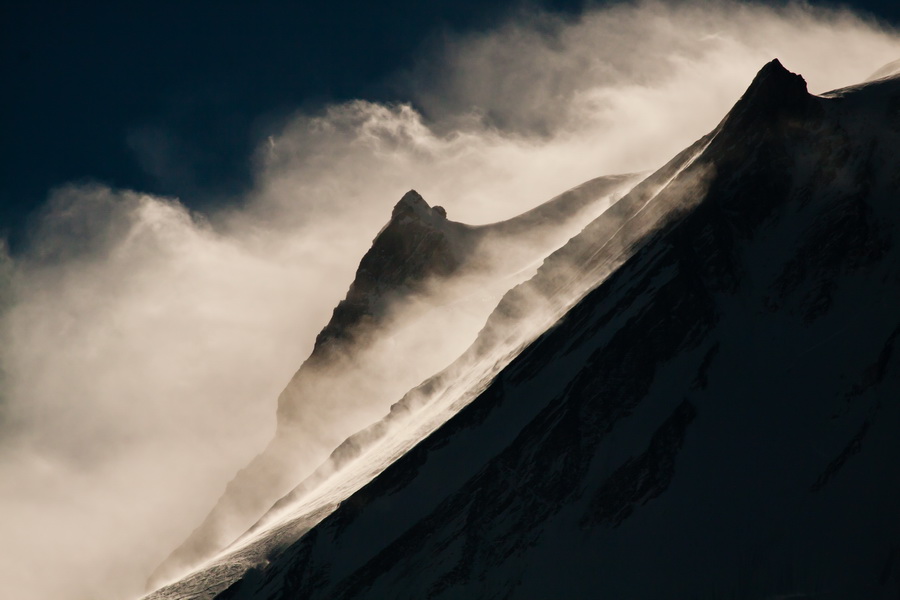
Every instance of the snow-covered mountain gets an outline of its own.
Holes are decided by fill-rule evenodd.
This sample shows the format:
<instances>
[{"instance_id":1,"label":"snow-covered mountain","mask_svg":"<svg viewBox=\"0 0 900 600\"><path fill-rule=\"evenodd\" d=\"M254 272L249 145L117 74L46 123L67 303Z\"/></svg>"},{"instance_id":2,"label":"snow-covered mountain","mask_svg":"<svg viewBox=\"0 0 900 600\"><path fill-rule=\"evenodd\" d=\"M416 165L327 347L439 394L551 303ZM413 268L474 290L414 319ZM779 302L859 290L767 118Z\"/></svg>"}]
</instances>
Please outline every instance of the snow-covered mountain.
<instances>
[{"instance_id":1,"label":"snow-covered mountain","mask_svg":"<svg viewBox=\"0 0 900 600\"><path fill-rule=\"evenodd\" d=\"M544 261L534 274L505 294L474 341L451 365L402 397L385 417L350 437L228 550L175 584L157 591L154 598L660 598L897 598L900 584L900 326L900 78L884 78L817 97L808 94L804 80L774 61L766 65L718 127L635 187ZM439 251L439 268L450 272L465 253Z\"/></svg>"},{"instance_id":2,"label":"snow-covered mountain","mask_svg":"<svg viewBox=\"0 0 900 600\"><path fill-rule=\"evenodd\" d=\"M269 446L236 476L206 519L150 578L153 587L222 549L262 516L274 503L306 477L344 438L383 416L399 396L456 357L474 339L485 318L506 290L531 275L536 265L631 188L639 178L633 174L595 178L517 217L490 225L472 226L449 220L443 207L430 207L415 190L404 195L362 259L345 299L336 306L332 317L317 338L313 351L278 398L277 432ZM426 357L397 366L395 355Z\"/></svg>"}]
</instances>

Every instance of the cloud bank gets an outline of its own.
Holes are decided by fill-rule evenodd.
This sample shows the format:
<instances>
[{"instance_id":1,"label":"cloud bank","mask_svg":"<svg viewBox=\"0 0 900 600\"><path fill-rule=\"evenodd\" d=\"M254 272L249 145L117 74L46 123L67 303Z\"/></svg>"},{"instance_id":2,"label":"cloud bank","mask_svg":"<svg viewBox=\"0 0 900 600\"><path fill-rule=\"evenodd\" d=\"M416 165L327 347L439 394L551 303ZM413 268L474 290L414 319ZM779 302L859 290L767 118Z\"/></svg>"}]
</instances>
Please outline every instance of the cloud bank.
<instances>
[{"instance_id":1,"label":"cloud bank","mask_svg":"<svg viewBox=\"0 0 900 600\"><path fill-rule=\"evenodd\" d=\"M849 13L793 4L777 8L754 4L699 2L623 4L590 10L571 20L531 12L518 14L497 30L440 39L392 82L402 103L385 105L359 100L292 117L256 152L256 184L239 206L193 215L176 200L95 185L71 185L53 191L25 254L2 260L3 312L0 321L0 409L0 576L19 598L101 599L137 596L147 575L204 515L235 471L262 448L273 432L276 396L312 348L314 337L346 290L358 262L400 196L412 187L459 222L484 223L512 216L596 175L653 169L715 126L764 63L774 57L805 77L814 93L860 81L900 56L899 33Z\"/></svg>"}]
</instances>

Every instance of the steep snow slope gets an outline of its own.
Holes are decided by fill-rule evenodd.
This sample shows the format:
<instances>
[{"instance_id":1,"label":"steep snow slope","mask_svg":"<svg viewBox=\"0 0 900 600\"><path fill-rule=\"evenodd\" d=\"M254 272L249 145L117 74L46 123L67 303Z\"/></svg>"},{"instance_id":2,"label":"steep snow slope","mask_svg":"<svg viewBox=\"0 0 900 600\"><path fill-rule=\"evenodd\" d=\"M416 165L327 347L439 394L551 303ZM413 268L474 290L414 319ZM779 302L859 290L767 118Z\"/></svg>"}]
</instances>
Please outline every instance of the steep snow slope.
<instances>
[{"instance_id":1,"label":"steep snow slope","mask_svg":"<svg viewBox=\"0 0 900 600\"><path fill-rule=\"evenodd\" d=\"M529 336L508 331L559 292L572 293L591 278L603 282L510 363L474 400L407 453L385 436L327 479L294 498L207 575L214 578L253 567L220 598L501 597L896 598L900 587L900 439L896 434L900 420L900 205L900 79L885 79L818 98L807 95L804 81L774 62L766 66L716 131L616 204L629 211L612 235L598 240L583 234L548 259L533 279L505 298L468 355L475 356ZM439 377L404 400L420 406L397 431L409 432L447 394L452 377ZM366 477L345 477L375 463L385 471L347 498L324 492L343 476L347 493ZM470 377L443 410L451 414L486 378ZM546 310L535 328L555 311Z\"/></svg>"},{"instance_id":2,"label":"steep snow slope","mask_svg":"<svg viewBox=\"0 0 900 600\"><path fill-rule=\"evenodd\" d=\"M342 443L321 467L286 496L239 542L221 557L173 586L159 591L158 597L206 597L261 559L272 546L290 542L323 517L339 502L371 479L468 402L530 341L558 318L578 298L601 281L631 254L642 237L667 215L683 205L683 198L665 187L692 162L709 141L709 135L680 154L606 211L542 265L534 278L506 295L478 336L476 343L449 367L409 393L392 407L388 416ZM557 214L605 179L600 177L515 220L487 228L488 234L504 236L522 230L522 222L538 223ZM247 490L265 489L270 495L275 487L269 472L290 473L290 465L271 465L267 462L288 454L269 449L238 477ZM169 563L182 558L185 552L197 552L191 545L200 542L205 555L210 549L206 530L212 520L220 522L219 507ZM698 176L692 176L670 188L683 191L697 185ZM667 193L651 210L643 210L660 190ZM371 378L361 380L368 388L360 393L368 400L371 393ZM227 492L225 498L243 499L242 495ZM331 381L341 382L348 371L334 371L342 376ZM370 253L379 252L377 242ZM287 476L277 483L287 483Z\"/></svg>"},{"instance_id":3,"label":"steep snow slope","mask_svg":"<svg viewBox=\"0 0 900 600\"><path fill-rule=\"evenodd\" d=\"M449 220L441 207L431 207L413 190L403 196L362 260L347 295L317 339L313 352L279 397L276 434L271 444L234 478L208 517L150 578L153 588L224 547L256 521L276 500L294 487L347 436L381 417L401 394L452 360L471 343L489 311L507 289L529 276L540 261L628 190L637 181L634 175L601 177L591 180L511 220L484 226L471 226Z\"/></svg>"}]
</instances>

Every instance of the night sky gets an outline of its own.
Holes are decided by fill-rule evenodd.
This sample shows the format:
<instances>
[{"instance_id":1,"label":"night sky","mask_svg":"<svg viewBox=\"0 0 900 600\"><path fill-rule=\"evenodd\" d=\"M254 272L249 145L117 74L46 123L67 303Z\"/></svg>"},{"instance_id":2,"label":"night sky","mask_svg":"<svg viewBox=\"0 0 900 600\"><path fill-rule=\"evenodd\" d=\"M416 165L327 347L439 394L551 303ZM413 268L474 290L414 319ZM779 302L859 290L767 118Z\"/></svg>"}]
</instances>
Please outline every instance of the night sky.
<instances>
[{"instance_id":1,"label":"night sky","mask_svg":"<svg viewBox=\"0 0 900 600\"><path fill-rule=\"evenodd\" d=\"M294 110L314 111L327 103L360 97L375 100L402 100L391 81L440 36L489 29L525 6L513 0L383 0L379 2L43 2L11 0L0 8L0 39L3 91L0 95L0 230L17 250L30 220L52 187L68 182L89 180L178 198L197 211L235 198L250 186L252 150ZM895 25L900 24L900 4L894 0L859 0L852 5ZM585 6L580 0L543 0L527 5L573 17Z\"/></svg>"}]
</instances>

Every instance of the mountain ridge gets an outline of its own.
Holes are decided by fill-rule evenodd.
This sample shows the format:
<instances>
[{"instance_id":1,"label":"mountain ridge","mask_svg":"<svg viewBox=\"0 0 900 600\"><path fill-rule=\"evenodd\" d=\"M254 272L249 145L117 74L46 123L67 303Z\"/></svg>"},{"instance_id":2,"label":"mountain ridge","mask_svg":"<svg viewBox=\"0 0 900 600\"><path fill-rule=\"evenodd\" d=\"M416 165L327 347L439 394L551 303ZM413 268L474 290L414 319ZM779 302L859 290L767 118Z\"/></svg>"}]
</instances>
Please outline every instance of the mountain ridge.
<instances>
[{"instance_id":1,"label":"mountain ridge","mask_svg":"<svg viewBox=\"0 0 900 600\"><path fill-rule=\"evenodd\" d=\"M751 469L728 477L738 490L761 479L788 505L812 504L812 515L830 514L853 522L840 500L811 500L802 494L823 493L868 443L886 452L865 454L865 465L887 467L899 451L886 433L897 418L897 406L886 401L899 386L892 334L877 334L884 323L896 333L897 319L887 298L897 299L898 268L896 244L897 216L888 192L898 177L882 170L857 189L832 172L865 173L869 165L888 160L891 142L875 138L877 147L861 157L832 144L858 115L842 115L841 101L817 100L812 103L762 104L774 127L748 132L755 147L727 155L729 136L713 137L703 152L722 159L704 192L706 200L656 229L627 262L512 361L481 395L344 502L298 542L269 556L270 566L251 571L220 598L334 597L425 596L534 597L562 589L655 597L634 577L648 568L608 553L628 540L618 536L618 546L595 542L626 575L616 576L614 567L599 570L605 577L571 567L580 576L562 580L526 555L538 553L552 566L561 564L538 541L556 536L542 524L568 519L568 530L600 529L609 535L643 515L675 486L705 485L684 471L684 451L694 457L688 472L722 469L714 463L697 461L697 426L715 419L741 439L738 415L760 419L750 403L719 407L709 402L710 392L728 390L728 372L752 382L734 359L742 353L781 372L777 339L789 349L805 348L837 320L844 343L860 352L852 361L828 344L816 343L791 360L804 376L779 380L786 391L812 383L817 364L804 356L814 354L855 383L828 405L856 393L840 427L813 402L795 402L788 423L814 422L817 440L839 450L835 458L816 464L815 454L790 448L791 428L759 421L774 439L771 452L790 450L809 475L801 485L775 477L788 468L779 464L770 475L750 466L748 459L772 461L732 450L715 429L703 428L701 438L719 440L720 450ZM825 585L887 598L895 581L887 532L877 546L858 555L881 556L884 576L869 577L858 559L846 564L844 584L795 558L787 562L798 573L788 585L771 565L740 587L741 560L719 558L724 576L708 577L705 590L675 576L679 557L656 558L670 592L712 597L731 584L740 598L777 593L815 593ZM828 141L813 174L798 169L796 148L816 148ZM805 250L830 237L856 250L803 258ZM882 498L855 495L883 518L885 502L900 497L895 476ZM859 316L849 299L868 297L843 281L847 278L877 291ZM829 563L847 556L835 542L809 551ZM555 402L532 391L546 388L548 362L559 379ZM800 239L800 264L775 242ZM715 134L741 119L753 101L725 119ZM473 432L488 421L506 437ZM605 469L595 464L593 446L608 454ZM579 567L579 559L557 543L549 545ZM798 519L797 532L820 523L811 517ZM897 139L897 117L887 114L884 123ZM767 536L773 525L762 517L755 522ZM475 439L498 450L470 450ZM785 519L771 508L761 513L780 523ZM640 433L628 444L622 437L629 428ZM726 506L710 514L732 520ZM867 404L869 417L860 423L859 406ZM345 544L364 542L370 550L353 549ZM739 534L753 548L754 532ZM829 398L824 382L811 386ZM774 340L761 339L752 322ZM885 96L900 97L895 83ZM895 517L886 531L900 532ZM823 290L820 281L841 278ZM832 497L854 492L843 486ZM817 119L824 132L808 126ZM426 481L441 488L429 493Z\"/></svg>"},{"instance_id":2,"label":"mountain ridge","mask_svg":"<svg viewBox=\"0 0 900 600\"><path fill-rule=\"evenodd\" d=\"M567 238L566 229L602 209L636 178L632 175L597 177L515 218L475 227L450 220L442 207L430 207L414 189L408 192L395 204L390 218L360 262L354 281L317 338L314 349L278 398L277 430L270 445L237 474L209 515L177 550L152 574L148 586L154 589L184 568L228 544L258 519L260 515L301 480L295 462L315 444L333 449L343 438L317 441L317 421L342 419L340 403L330 402L316 413L311 410L310 400L342 397L357 392L351 379L349 393L332 374L366 369L360 363L397 330L390 320L395 307L411 299L428 308L451 302L467 302L457 289L443 285L466 273L484 292ZM380 416L389 406L373 403L344 437ZM525 236L531 241L515 251L505 250ZM242 528L227 525L241 516L248 520Z\"/></svg>"}]
</instances>

